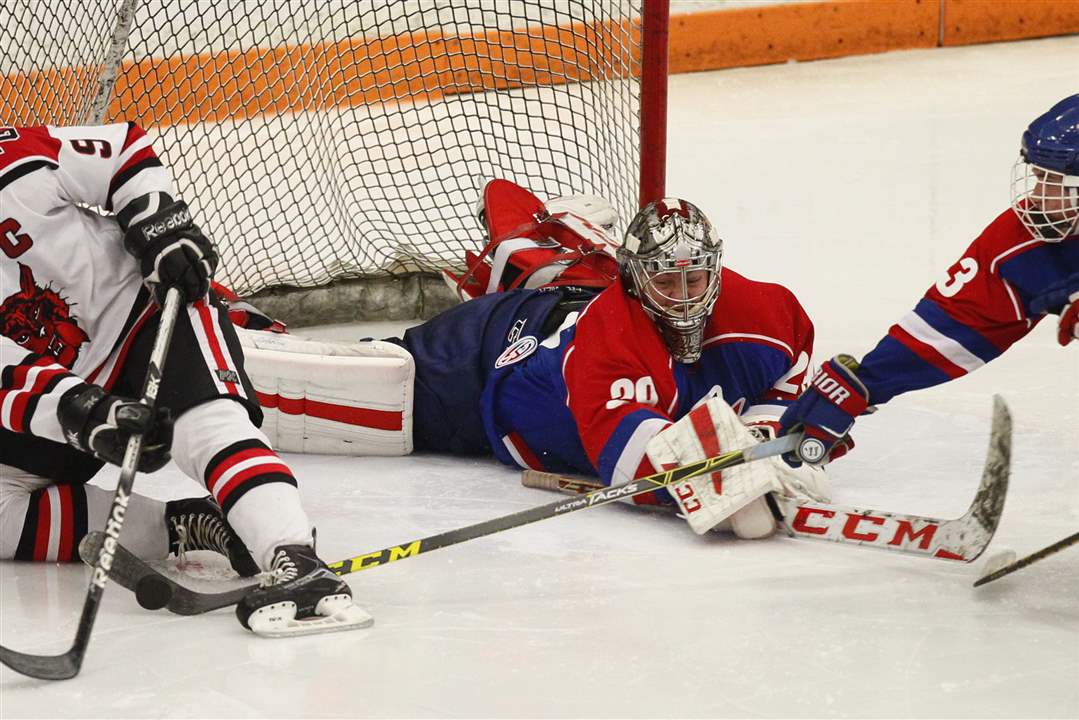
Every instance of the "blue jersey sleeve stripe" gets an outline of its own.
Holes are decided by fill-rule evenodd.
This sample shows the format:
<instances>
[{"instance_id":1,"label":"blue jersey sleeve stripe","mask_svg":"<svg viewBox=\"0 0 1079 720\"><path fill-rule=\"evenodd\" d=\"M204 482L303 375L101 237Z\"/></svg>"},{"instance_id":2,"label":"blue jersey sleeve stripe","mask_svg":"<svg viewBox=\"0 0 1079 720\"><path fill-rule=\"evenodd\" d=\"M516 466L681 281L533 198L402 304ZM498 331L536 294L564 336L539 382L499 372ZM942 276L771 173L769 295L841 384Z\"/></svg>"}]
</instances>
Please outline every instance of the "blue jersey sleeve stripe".
<instances>
[{"instance_id":1,"label":"blue jersey sleeve stripe","mask_svg":"<svg viewBox=\"0 0 1079 720\"><path fill-rule=\"evenodd\" d=\"M870 402L874 404L882 404L902 393L932 386L951 380L950 375L926 361L905 345L891 336L886 336L880 342L862 361L858 374L869 390Z\"/></svg>"}]
</instances>

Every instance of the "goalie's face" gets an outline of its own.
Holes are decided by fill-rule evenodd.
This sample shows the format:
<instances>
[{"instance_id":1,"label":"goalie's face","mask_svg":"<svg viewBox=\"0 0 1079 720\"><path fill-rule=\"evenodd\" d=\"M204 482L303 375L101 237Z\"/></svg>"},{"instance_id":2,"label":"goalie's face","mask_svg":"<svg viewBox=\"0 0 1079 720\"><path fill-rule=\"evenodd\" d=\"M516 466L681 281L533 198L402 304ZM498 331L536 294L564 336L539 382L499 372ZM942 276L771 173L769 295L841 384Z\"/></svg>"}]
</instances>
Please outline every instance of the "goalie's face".
<instances>
[{"instance_id":1,"label":"goalie's face","mask_svg":"<svg viewBox=\"0 0 1079 720\"><path fill-rule=\"evenodd\" d=\"M1012 183L1013 191L1012 207L1023 224L1035 238L1051 242L1056 242L1079 233L1079 176L1068 175L1031 164L1020 158L1014 166Z\"/></svg>"},{"instance_id":2,"label":"goalie's face","mask_svg":"<svg viewBox=\"0 0 1079 720\"><path fill-rule=\"evenodd\" d=\"M652 304L669 312L673 310L674 314L683 316L687 319L696 314L695 307L701 305L708 297L713 274L709 270L699 269L695 270L679 270L657 273L647 278L643 286L643 291Z\"/></svg>"}]
</instances>

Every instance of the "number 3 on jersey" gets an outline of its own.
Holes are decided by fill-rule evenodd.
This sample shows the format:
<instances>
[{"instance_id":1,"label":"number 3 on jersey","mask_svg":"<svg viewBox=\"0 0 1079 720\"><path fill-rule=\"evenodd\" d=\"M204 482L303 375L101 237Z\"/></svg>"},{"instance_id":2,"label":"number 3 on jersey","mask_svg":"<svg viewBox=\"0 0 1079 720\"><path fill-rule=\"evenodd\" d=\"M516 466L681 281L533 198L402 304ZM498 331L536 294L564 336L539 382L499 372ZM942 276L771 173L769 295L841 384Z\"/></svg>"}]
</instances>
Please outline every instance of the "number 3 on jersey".
<instances>
[{"instance_id":1,"label":"number 3 on jersey","mask_svg":"<svg viewBox=\"0 0 1079 720\"><path fill-rule=\"evenodd\" d=\"M610 393L611 399L607 401L606 406L608 410L614 409L628 403L635 402L648 405L655 405L658 401L658 395L653 380L650 376L644 376L634 381L629 378L619 378L611 384Z\"/></svg>"},{"instance_id":2,"label":"number 3 on jersey","mask_svg":"<svg viewBox=\"0 0 1079 720\"><path fill-rule=\"evenodd\" d=\"M936 283L936 288L939 293L945 297L952 297L959 293L963 286L972 280L977 273L979 268L977 261L969 257L965 257L957 262L958 267L956 271L950 274Z\"/></svg>"}]
</instances>

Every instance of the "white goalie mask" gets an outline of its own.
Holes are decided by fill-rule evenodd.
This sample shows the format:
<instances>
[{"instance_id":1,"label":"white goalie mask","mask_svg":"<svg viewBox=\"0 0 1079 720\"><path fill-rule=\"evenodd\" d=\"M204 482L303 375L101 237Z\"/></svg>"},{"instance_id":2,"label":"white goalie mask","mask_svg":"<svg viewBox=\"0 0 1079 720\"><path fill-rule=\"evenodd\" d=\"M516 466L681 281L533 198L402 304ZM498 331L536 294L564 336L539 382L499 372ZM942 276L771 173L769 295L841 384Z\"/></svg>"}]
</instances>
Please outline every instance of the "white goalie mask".
<instances>
[{"instance_id":1,"label":"white goalie mask","mask_svg":"<svg viewBox=\"0 0 1079 720\"><path fill-rule=\"evenodd\" d=\"M699 360L705 326L720 292L722 241L700 209L685 200L668 198L648 204L632 219L617 255L622 279L629 293L640 300L643 308L655 321L672 356L679 362L690 363Z\"/></svg>"}]
</instances>

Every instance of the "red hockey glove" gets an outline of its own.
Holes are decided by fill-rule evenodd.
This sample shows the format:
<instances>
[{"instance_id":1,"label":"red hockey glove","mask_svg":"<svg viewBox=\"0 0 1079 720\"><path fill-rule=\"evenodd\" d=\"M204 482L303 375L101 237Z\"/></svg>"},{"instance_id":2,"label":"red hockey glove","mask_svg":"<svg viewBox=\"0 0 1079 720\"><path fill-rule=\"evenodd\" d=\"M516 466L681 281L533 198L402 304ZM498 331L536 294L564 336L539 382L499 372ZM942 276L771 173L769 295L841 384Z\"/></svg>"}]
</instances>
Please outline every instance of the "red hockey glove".
<instances>
[{"instance_id":1,"label":"red hockey glove","mask_svg":"<svg viewBox=\"0 0 1079 720\"><path fill-rule=\"evenodd\" d=\"M1067 346L1072 340L1079 339L1079 290L1068 297L1068 303L1062 310L1058 328L1058 341L1061 346Z\"/></svg>"}]
</instances>

